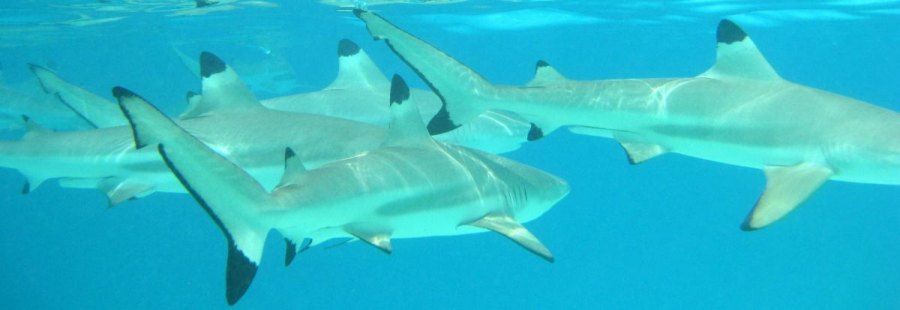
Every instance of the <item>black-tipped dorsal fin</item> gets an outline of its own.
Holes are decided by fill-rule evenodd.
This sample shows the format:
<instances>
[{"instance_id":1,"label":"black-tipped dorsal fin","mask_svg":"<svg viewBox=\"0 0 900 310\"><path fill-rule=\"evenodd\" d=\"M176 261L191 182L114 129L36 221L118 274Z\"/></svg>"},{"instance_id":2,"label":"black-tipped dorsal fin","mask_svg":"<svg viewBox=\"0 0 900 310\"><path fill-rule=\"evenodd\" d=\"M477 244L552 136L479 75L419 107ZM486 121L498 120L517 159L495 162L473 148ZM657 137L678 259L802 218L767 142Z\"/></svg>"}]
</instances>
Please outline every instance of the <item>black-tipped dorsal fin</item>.
<instances>
[{"instance_id":1,"label":"black-tipped dorsal fin","mask_svg":"<svg viewBox=\"0 0 900 310\"><path fill-rule=\"evenodd\" d=\"M338 74L336 78L326 89L343 89L354 88L381 89L389 87L388 80L379 69L364 50L363 50L355 43L347 39L341 39L338 45Z\"/></svg>"},{"instance_id":2,"label":"black-tipped dorsal fin","mask_svg":"<svg viewBox=\"0 0 900 310\"><path fill-rule=\"evenodd\" d=\"M535 70L535 77L526 85L532 87L537 87L556 84L563 83L568 81L565 77L554 68L545 61L541 60L536 63Z\"/></svg>"},{"instance_id":3,"label":"black-tipped dorsal fin","mask_svg":"<svg viewBox=\"0 0 900 310\"><path fill-rule=\"evenodd\" d=\"M186 99L187 107L183 113L178 118L189 118L185 116L197 114L198 115L203 113L195 112L201 104L202 100L202 95L196 93L192 91L186 92Z\"/></svg>"},{"instance_id":4,"label":"black-tipped dorsal fin","mask_svg":"<svg viewBox=\"0 0 900 310\"><path fill-rule=\"evenodd\" d=\"M307 170L305 166L302 161L290 147L285 149L285 170L281 180L275 189L291 184L295 184L297 179L302 175L306 173Z\"/></svg>"},{"instance_id":5,"label":"black-tipped dorsal fin","mask_svg":"<svg viewBox=\"0 0 900 310\"><path fill-rule=\"evenodd\" d=\"M34 121L29 117L25 115L21 115L22 119L26 132L22 138L23 140L30 139L43 134L51 133L52 131L42 126Z\"/></svg>"},{"instance_id":6,"label":"black-tipped dorsal fin","mask_svg":"<svg viewBox=\"0 0 900 310\"><path fill-rule=\"evenodd\" d=\"M516 220L510 216L505 214L489 214L479 219L467 224L468 225L482 228L494 231L510 239L531 252L550 262L554 262L554 258L550 251L530 232Z\"/></svg>"},{"instance_id":7,"label":"black-tipped dorsal fin","mask_svg":"<svg viewBox=\"0 0 900 310\"><path fill-rule=\"evenodd\" d=\"M402 78L398 75L394 75L391 83L390 104L391 116L392 118L389 124L388 136L385 145L409 145L420 144L433 141L421 118L419 111L415 104L410 99L410 94L408 86Z\"/></svg>"},{"instance_id":8,"label":"black-tipped dorsal fin","mask_svg":"<svg viewBox=\"0 0 900 310\"><path fill-rule=\"evenodd\" d=\"M770 65L747 34L736 24L724 18L720 23L717 30L717 45L716 62L714 66L699 76L718 79L739 78L763 80L781 79L775 71Z\"/></svg>"},{"instance_id":9,"label":"black-tipped dorsal fin","mask_svg":"<svg viewBox=\"0 0 900 310\"><path fill-rule=\"evenodd\" d=\"M191 118L211 113L248 110L263 108L262 106L249 89L234 70L218 57L208 52L202 52L200 58L200 71L202 83L202 96L191 108L180 116L184 118Z\"/></svg>"}]
</instances>

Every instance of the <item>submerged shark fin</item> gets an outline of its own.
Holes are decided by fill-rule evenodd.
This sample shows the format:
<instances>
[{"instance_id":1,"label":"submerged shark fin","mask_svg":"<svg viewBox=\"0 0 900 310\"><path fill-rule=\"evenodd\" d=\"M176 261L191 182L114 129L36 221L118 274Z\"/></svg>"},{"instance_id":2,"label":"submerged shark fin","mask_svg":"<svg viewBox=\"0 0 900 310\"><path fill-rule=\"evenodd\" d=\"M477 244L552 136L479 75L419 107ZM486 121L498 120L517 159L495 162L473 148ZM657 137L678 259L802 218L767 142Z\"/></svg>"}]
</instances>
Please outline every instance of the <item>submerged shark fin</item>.
<instances>
[{"instance_id":1,"label":"submerged shark fin","mask_svg":"<svg viewBox=\"0 0 900 310\"><path fill-rule=\"evenodd\" d=\"M121 113L116 104L99 96L66 81L51 71L43 67L31 64L30 69L39 81L43 89L46 93L55 95L67 106L77 114L97 128L104 128L128 125Z\"/></svg>"},{"instance_id":2,"label":"submerged shark fin","mask_svg":"<svg viewBox=\"0 0 900 310\"><path fill-rule=\"evenodd\" d=\"M188 56L182 52L173 45L172 48L181 61L184 66L197 78L201 78L200 67L199 63L192 58Z\"/></svg>"},{"instance_id":3,"label":"submerged shark fin","mask_svg":"<svg viewBox=\"0 0 900 310\"><path fill-rule=\"evenodd\" d=\"M285 170L281 180L275 188L280 188L287 185L297 183L296 181L299 176L304 174L308 171L305 166L301 160L292 149L289 147L285 149Z\"/></svg>"},{"instance_id":4,"label":"submerged shark fin","mask_svg":"<svg viewBox=\"0 0 900 310\"><path fill-rule=\"evenodd\" d=\"M742 225L743 230L755 230L766 226L782 218L804 201L834 174L830 168L820 165L806 163L788 167L765 167L764 169L767 179L766 189Z\"/></svg>"},{"instance_id":5,"label":"submerged shark fin","mask_svg":"<svg viewBox=\"0 0 900 310\"><path fill-rule=\"evenodd\" d=\"M23 194L28 194L32 192L42 184L48 179L46 176L31 174L24 172L22 172L27 180L23 186L21 192Z\"/></svg>"},{"instance_id":6,"label":"submerged shark fin","mask_svg":"<svg viewBox=\"0 0 900 310\"><path fill-rule=\"evenodd\" d=\"M229 249L226 272L226 296L229 304L235 304L246 291L251 283L261 259L265 242L269 227L257 220L260 209L272 204L268 194L257 181L240 168L215 152L169 119L165 115L143 99L127 89L117 87L112 90L123 112L127 116L138 146L157 143L158 150L164 161L173 173L225 234Z\"/></svg>"},{"instance_id":7,"label":"submerged shark fin","mask_svg":"<svg viewBox=\"0 0 900 310\"><path fill-rule=\"evenodd\" d=\"M554 262L554 258L550 251L530 232L516 220L508 215L502 214L490 214L473 222L466 224L469 225L494 231L510 239L531 252L550 262Z\"/></svg>"},{"instance_id":8,"label":"submerged shark fin","mask_svg":"<svg viewBox=\"0 0 900 310\"><path fill-rule=\"evenodd\" d=\"M379 232L375 230L362 229L357 227L350 226L345 228L346 232L367 243L374 246L387 254L391 254L392 252L390 233L384 232Z\"/></svg>"},{"instance_id":9,"label":"submerged shark fin","mask_svg":"<svg viewBox=\"0 0 900 310\"><path fill-rule=\"evenodd\" d=\"M737 25L727 19L723 19L720 23L717 30L717 47L716 62L714 66L699 76L717 79L732 78L740 78L764 80L781 79L775 71L770 65L747 34Z\"/></svg>"},{"instance_id":10,"label":"submerged shark fin","mask_svg":"<svg viewBox=\"0 0 900 310\"><path fill-rule=\"evenodd\" d=\"M26 132L22 138L24 140L30 139L44 134L51 133L52 131L46 128L35 122L29 117L25 115L22 115L22 120L24 124Z\"/></svg>"},{"instance_id":11,"label":"submerged shark fin","mask_svg":"<svg viewBox=\"0 0 900 310\"><path fill-rule=\"evenodd\" d=\"M546 62L541 60L536 63L535 70L535 76L531 81L527 83L527 86L532 87L538 87L556 84L563 83L568 81L564 76Z\"/></svg>"},{"instance_id":12,"label":"submerged shark fin","mask_svg":"<svg viewBox=\"0 0 900 310\"><path fill-rule=\"evenodd\" d=\"M114 207L125 201L143 197L153 193L155 186L151 184L133 180L116 177L111 177L100 180L97 184L97 188L106 194L109 202L109 207Z\"/></svg>"},{"instance_id":13,"label":"submerged shark fin","mask_svg":"<svg viewBox=\"0 0 900 310\"><path fill-rule=\"evenodd\" d=\"M263 108L259 102L233 69L212 53L202 52L200 58L200 69L202 84L202 96L196 104L192 104L190 110L184 112L180 117L184 118L191 118L211 113L249 110Z\"/></svg>"},{"instance_id":14,"label":"submerged shark fin","mask_svg":"<svg viewBox=\"0 0 900 310\"><path fill-rule=\"evenodd\" d=\"M196 93L192 91L186 92L186 99L187 107L183 113L179 115L179 119L189 118L194 113L193 111L197 110L201 104L202 100L202 95Z\"/></svg>"},{"instance_id":15,"label":"submerged shark fin","mask_svg":"<svg viewBox=\"0 0 900 310\"><path fill-rule=\"evenodd\" d=\"M394 75L392 79L390 97L390 107L392 119L389 124L388 136L384 144L389 146L400 145L413 145L423 143L423 141L434 142L426 129L418 110L413 101L409 100L410 96L409 88L403 79L398 75Z\"/></svg>"},{"instance_id":16,"label":"submerged shark fin","mask_svg":"<svg viewBox=\"0 0 900 310\"><path fill-rule=\"evenodd\" d=\"M619 142L625 151L631 164L635 165L664 154L669 151L661 145L642 143L633 143L621 141Z\"/></svg>"},{"instance_id":17,"label":"submerged shark fin","mask_svg":"<svg viewBox=\"0 0 900 310\"><path fill-rule=\"evenodd\" d=\"M490 93L495 87L477 73L453 58L425 42L400 29L376 14L368 11L354 9L354 14L359 18L364 21L369 32L374 38L384 40L393 51L417 73L440 98L443 104L440 110L428 124L427 129L433 135L439 134L450 131L473 119L481 113L491 108L485 105L476 94L483 94Z\"/></svg>"},{"instance_id":18,"label":"submerged shark fin","mask_svg":"<svg viewBox=\"0 0 900 310\"><path fill-rule=\"evenodd\" d=\"M289 266L293 261L296 257L297 253L298 253L297 244L285 237L286 247L284 266Z\"/></svg>"},{"instance_id":19,"label":"submerged shark fin","mask_svg":"<svg viewBox=\"0 0 900 310\"><path fill-rule=\"evenodd\" d=\"M371 59L365 51L360 48L357 44L347 39L341 39L338 45L338 74L336 78L326 89L350 89L354 88L377 89L387 88L389 84L387 79Z\"/></svg>"}]
</instances>

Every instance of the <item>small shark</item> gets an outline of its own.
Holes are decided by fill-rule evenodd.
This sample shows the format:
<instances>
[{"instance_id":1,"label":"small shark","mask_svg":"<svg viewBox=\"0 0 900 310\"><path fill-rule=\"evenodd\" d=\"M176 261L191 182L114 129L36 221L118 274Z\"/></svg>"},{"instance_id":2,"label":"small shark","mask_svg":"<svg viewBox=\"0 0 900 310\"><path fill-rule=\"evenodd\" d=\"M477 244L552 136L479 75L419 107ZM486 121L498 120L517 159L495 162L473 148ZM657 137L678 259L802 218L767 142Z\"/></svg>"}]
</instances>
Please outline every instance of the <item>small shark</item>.
<instances>
[{"instance_id":1,"label":"small shark","mask_svg":"<svg viewBox=\"0 0 900 310\"><path fill-rule=\"evenodd\" d=\"M49 128L56 130L73 130L94 128L90 123L72 110L59 102L55 96L44 93L36 87L29 85L18 86L0 85L0 130L14 130L25 129L25 122L23 122L23 115Z\"/></svg>"},{"instance_id":2,"label":"small shark","mask_svg":"<svg viewBox=\"0 0 900 310\"><path fill-rule=\"evenodd\" d=\"M586 81L571 81L544 62L538 62L535 79L523 87L493 85L472 70L438 49L400 29L376 14L356 9L354 14L362 19L373 37L382 40L423 78L443 100L444 107L428 125L433 134L457 127L482 111L494 109L512 111L533 122L543 132L548 133L562 126L568 126L573 132L616 139L626 151L631 163L636 164L666 153L677 153L717 162L763 170L767 178L766 188L742 226L745 231L764 227L783 217L803 202L827 180L895 185L900 183L900 113L850 98L790 82L780 77L764 58L748 35L738 25L723 19L718 27L716 63L710 69L696 77Z\"/></svg>"},{"instance_id":3,"label":"small shark","mask_svg":"<svg viewBox=\"0 0 900 310\"><path fill-rule=\"evenodd\" d=\"M387 130L377 126L326 116L270 110L259 104L234 71L212 53L202 53L201 58L203 94L192 116L178 119L178 124L248 171L268 188L274 187L279 179L283 162L282 151L289 146L298 150L297 156L313 166L352 156L379 146L385 138ZM62 178L59 183L64 187L97 188L106 193L112 206L129 199L145 196L157 191L180 192L185 191L153 151L135 150L130 126L117 126L70 132L51 132L29 121L29 130L20 141L0 141L0 166L17 169L27 177L28 183L22 192L29 192L48 179Z\"/></svg>"},{"instance_id":4,"label":"small shark","mask_svg":"<svg viewBox=\"0 0 900 310\"><path fill-rule=\"evenodd\" d=\"M386 140L379 148L311 170L307 169L291 148L286 148L283 178L275 189L269 192L251 176L170 120L146 101L127 89L115 88L113 92L132 125L135 143L139 149L157 151L171 170L222 230L228 242L226 277L226 298L229 305L235 304L250 286L262 257L265 240L269 230L275 230L285 237L288 248L285 261L288 265L297 253L297 242L307 239L314 245L335 238L351 238L361 240L387 253L392 252L391 239L468 234L490 230L501 234L548 261L554 261L551 252L521 224L540 217L569 192L567 182L549 174L495 155L438 142L430 137L410 96L409 90L403 80L394 76L390 99L393 120Z\"/></svg>"}]
</instances>

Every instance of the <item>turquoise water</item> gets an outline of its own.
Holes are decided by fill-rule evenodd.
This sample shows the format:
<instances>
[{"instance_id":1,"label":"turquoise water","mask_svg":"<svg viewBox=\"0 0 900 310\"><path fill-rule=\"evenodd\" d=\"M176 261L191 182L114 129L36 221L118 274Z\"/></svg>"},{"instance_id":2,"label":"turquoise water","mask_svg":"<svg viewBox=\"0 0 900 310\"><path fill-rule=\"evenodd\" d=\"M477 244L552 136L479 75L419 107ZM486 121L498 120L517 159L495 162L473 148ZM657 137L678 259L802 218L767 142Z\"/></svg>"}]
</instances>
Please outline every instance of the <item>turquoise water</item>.
<instances>
[{"instance_id":1,"label":"turquoise water","mask_svg":"<svg viewBox=\"0 0 900 310\"><path fill-rule=\"evenodd\" d=\"M900 232L900 188L892 186L829 182L789 217L764 230L748 233L737 229L766 184L762 172L670 154L632 167L615 141L557 132L506 156L562 176L572 184L572 193L541 218L526 225L557 257L551 265L495 234L396 240L390 257L361 243L312 249L300 255L291 267L282 267L283 241L275 233L269 236L263 261L252 287L235 308L640 308L900 308ZM776 70L787 79L900 111L899 6L895 1L832 1L817 5L764 1L750 6L730 1L631 2L627 5L550 1L530 2L474 1L443 5L376 5L370 0L369 8L447 52L497 84L523 84L532 78L534 62L542 58L572 79L602 79L693 76L707 69L714 59L716 23L727 16L743 26ZM0 55L4 84L21 85L30 82L27 62L48 66L67 79L108 98L111 86L129 87L173 115L183 110L185 91L199 89L199 83L179 60L172 47L193 55L208 49L230 63L288 63L295 80L286 86L266 86L266 72L257 72L259 97L321 89L335 77L335 44L344 37L355 41L373 57L385 74L400 73L415 87L426 87L382 42L374 41L352 14L324 5L303 1L274 2L278 8L247 0L228 3L234 10L184 16L168 16L191 11L184 1L106 3L69 1L51 5L20 2L0 9ZM108 210L105 195L95 190L64 189L50 181L27 196L18 194L25 179L12 169L0 169L0 196L6 209L0 219L1 304L3 308L225 308L224 289L225 239L203 210L187 195L158 193Z\"/></svg>"}]
</instances>

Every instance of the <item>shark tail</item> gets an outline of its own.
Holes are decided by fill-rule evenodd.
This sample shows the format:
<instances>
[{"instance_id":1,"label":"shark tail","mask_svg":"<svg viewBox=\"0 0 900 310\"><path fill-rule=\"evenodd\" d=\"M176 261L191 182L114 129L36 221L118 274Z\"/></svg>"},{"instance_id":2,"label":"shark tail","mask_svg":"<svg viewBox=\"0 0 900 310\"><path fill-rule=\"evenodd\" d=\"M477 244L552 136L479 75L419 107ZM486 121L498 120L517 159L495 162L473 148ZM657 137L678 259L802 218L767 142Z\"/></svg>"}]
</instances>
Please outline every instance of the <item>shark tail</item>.
<instances>
[{"instance_id":1,"label":"shark tail","mask_svg":"<svg viewBox=\"0 0 900 310\"><path fill-rule=\"evenodd\" d=\"M365 22L368 30L374 38L384 40L393 51L416 72L441 99L443 104L440 110L428 124L427 129L433 135L448 132L473 119L483 112L491 108L490 102L485 95L496 92L496 87L477 73L455 59L431 45L400 29L375 13L357 9L353 13Z\"/></svg>"},{"instance_id":2,"label":"shark tail","mask_svg":"<svg viewBox=\"0 0 900 310\"><path fill-rule=\"evenodd\" d=\"M226 296L228 304L233 305L240 299L249 287L255 275L262 256L266 236L271 227L258 221L261 210L272 203L269 195L259 183L240 168L215 152L172 121L148 102L127 89L117 87L113 89L114 96L118 99L121 109L131 125L137 148L155 145L164 161L189 192L207 212L223 232L228 242L228 252L226 272Z\"/></svg>"}]
</instances>

